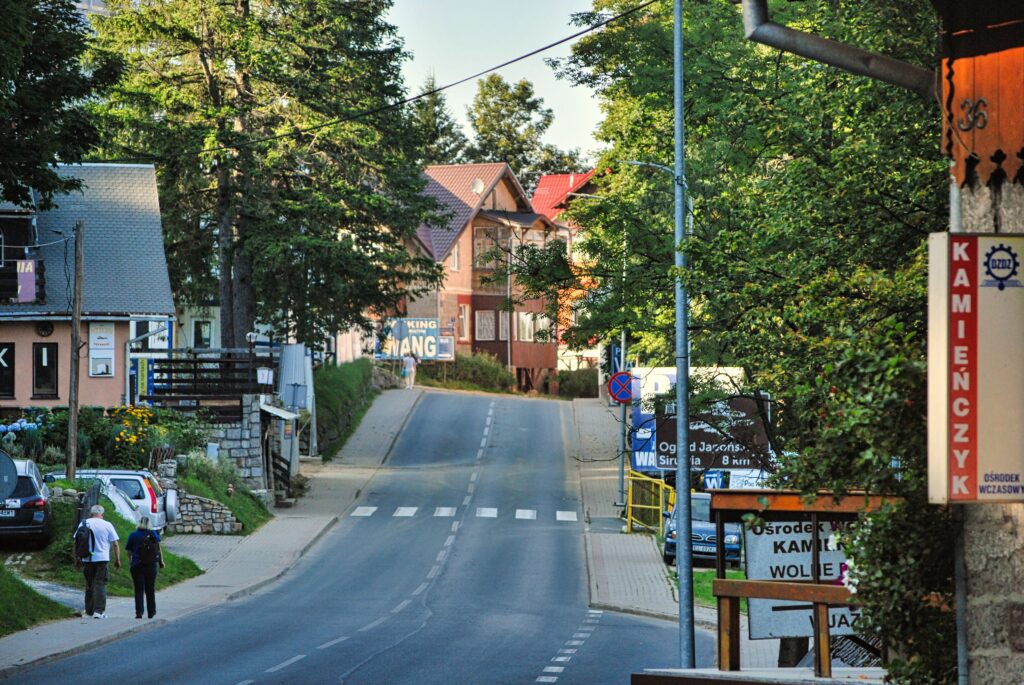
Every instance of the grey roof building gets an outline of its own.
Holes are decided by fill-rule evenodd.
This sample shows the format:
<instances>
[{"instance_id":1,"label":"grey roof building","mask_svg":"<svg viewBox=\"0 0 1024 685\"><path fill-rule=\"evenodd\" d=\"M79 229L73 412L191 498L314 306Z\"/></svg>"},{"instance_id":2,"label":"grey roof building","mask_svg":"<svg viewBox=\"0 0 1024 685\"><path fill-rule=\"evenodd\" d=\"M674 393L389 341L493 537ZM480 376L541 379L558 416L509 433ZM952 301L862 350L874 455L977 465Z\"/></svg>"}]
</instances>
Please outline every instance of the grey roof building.
<instances>
[{"instance_id":1,"label":"grey roof building","mask_svg":"<svg viewBox=\"0 0 1024 685\"><path fill-rule=\"evenodd\" d=\"M70 317L74 272L74 225L81 220L85 227L83 301L83 317L94 319L148 316L159 317L173 316L175 311L164 250L155 168L151 165L82 164L60 166L60 175L82 179L81 191L55 197L55 209L33 212L0 205L0 229L8 228L11 235L28 236L30 245L16 245L6 235L0 260L33 259L43 262L44 283L33 302L0 302L0 320ZM20 224L26 232L10 229ZM33 221L34 227L28 227L27 220Z\"/></svg>"}]
</instances>

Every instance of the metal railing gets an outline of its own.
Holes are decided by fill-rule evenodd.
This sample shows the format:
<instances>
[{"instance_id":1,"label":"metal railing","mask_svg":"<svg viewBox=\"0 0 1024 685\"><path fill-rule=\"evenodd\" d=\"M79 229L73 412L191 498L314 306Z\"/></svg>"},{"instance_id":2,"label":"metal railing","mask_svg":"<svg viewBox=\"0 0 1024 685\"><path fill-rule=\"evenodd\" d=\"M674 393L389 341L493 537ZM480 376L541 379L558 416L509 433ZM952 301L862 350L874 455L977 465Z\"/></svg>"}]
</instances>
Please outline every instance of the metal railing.
<instances>
[{"instance_id":1,"label":"metal railing","mask_svg":"<svg viewBox=\"0 0 1024 685\"><path fill-rule=\"evenodd\" d=\"M664 534L664 512L672 507L675 501L675 489L659 479L652 478L642 473L630 470L628 475L626 516L627 520L627 532L632 532L635 527L651 531L660 535Z\"/></svg>"}]
</instances>

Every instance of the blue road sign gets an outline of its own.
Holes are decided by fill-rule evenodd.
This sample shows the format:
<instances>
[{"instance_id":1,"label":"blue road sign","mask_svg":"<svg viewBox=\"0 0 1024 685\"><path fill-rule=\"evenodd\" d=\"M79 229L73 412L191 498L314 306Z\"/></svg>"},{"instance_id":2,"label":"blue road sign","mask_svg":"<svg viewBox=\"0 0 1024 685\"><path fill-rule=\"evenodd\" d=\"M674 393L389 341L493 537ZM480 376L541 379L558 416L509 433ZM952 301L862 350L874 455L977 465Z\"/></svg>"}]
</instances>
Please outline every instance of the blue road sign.
<instances>
[{"instance_id":1,"label":"blue road sign","mask_svg":"<svg viewBox=\"0 0 1024 685\"><path fill-rule=\"evenodd\" d=\"M724 472L716 470L709 470L704 473L704 483L705 489L722 489L724 486Z\"/></svg>"},{"instance_id":2,"label":"blue road sign","mask_svg":"<svg viewBox=\"0 0 1024 685\"><path fill-rule=\"evenodd\" d=\"M622 404L629 404L632 400L632 377L630 373L626 371L621 371L612 375L608 382L608 388L609 396L614 400Z\"/></svg>"}]
</instances>

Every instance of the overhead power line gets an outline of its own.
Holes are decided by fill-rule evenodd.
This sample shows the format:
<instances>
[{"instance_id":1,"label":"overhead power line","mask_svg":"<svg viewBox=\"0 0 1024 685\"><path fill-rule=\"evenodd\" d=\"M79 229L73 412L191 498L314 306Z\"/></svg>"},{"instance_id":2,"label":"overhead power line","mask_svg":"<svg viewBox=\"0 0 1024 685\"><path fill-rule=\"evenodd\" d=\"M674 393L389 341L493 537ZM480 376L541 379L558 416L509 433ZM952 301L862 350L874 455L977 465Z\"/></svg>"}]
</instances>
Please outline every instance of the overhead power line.
<instances>
[{"instance_id":1,"label":"overhead power line","mask_svg":"<svg viewBox=\"0 0 1024 685\"><path fill-rule=\"evenodd\" d=\"M276 140L298 136L340 124L354 121L405 106L426 97L436 94L532 57L604 27L633 14L653 4L659 0L648 0L639 5L612 16L575 33L486 69L452 82L401 100L333 119L319 124L265 137L251 139L234 144L222 145L210 148L183 151L173 157L208 154L226 150L240 149ZM155 161L156 157L141 158L137 157L104 160L108 162L124 162Z\"/></svg>"}]
</instances>

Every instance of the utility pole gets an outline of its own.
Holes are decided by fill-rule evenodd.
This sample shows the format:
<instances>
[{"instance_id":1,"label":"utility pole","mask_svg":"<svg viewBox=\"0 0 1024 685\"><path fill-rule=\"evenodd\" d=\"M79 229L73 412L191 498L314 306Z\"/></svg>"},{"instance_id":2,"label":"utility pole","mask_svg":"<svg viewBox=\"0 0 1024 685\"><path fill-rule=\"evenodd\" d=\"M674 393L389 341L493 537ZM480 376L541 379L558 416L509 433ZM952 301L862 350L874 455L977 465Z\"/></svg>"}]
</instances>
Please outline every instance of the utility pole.
<instances>
[{"instance_id":1,"label":"utility pole","mask_svg":"<svg viewBox=\"0 0 1024 685\"><path fill-rule=\"evenodd\" d=\"M674 198L675 334L677 458L676 483L676 508L678 540L676 561L679 581L679 638L682 669L695 668L692 548L690 543L692 532L692 522L690 502L690 462L688 432L688 373L689 369L688 348L688 303L681 276L686 266L685 254L681 250L685 229L686 197L684 129L684 82L682 0L674 0Z\"/></svg>"},{"instance_id":2,"label":"utility pole","mask_svg":"<svg viewBox=\"0 0 1024 685\"><path fill-rule=\"evenodd\" d=\"M68 434L66 454L66 476L68 480L74 480L76 476L78 438L79 399L79 379L81 336L80 332L82 313L82 304L84 261L84 222L77 221L74 228L75 250L73 296L72 308L69 407Z\"/></svg>"}]
</instances>

